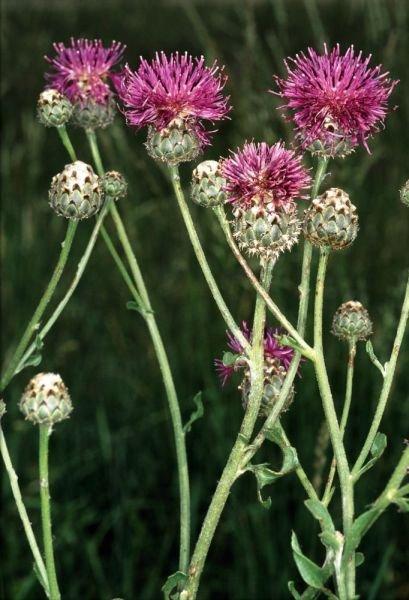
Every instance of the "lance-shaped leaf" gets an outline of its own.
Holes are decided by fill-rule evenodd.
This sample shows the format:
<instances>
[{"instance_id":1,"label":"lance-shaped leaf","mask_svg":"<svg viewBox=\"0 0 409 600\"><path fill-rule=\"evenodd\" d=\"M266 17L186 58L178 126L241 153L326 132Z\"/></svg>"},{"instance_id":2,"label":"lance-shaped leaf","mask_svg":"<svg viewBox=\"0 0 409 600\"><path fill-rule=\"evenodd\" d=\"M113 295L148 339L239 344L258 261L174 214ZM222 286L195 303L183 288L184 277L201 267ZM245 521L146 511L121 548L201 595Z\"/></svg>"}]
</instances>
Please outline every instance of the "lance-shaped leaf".
<instances>
[{"instance_id":1,"label":"lance-shaped leaf","mask_svg":"<svg viewBox=\"0 0 409 600\"><path fill-rule=\"evenodd\" d=\"M348 534L345 539L345 544L343 558L343 564L345 565L354 551L358 546L363 536L366 532L368 528L372 523L375 517L379 514L380 510L378 509L370 509L358 517L354 522Z\"/></svg>"},{"instance_id":2,"label":"lance-shaped leaf","mask_svg":"<svg viewBox=\"0 0 409 600\"><path fill-rule=\"evenodd\" d=\"M370 452L372 457L360 470L357 476L357 480L364 473L370 469L379 459L382 455L387 445L387 438L385 434L377 432L371 447Z\"/></svg>"},{"instance_id":3,"label":"lance-shaped leaf","mask_svg":"<svg viewBox=\"0 0 409 600\"><path fill-rule=\"evenodd\" d=\"M202 399L201 400L202 393L200 390L193 399L194 404L196 405L196 409L192 412L186 424L184 425L183 430L186 433L190 432L193 423L204 415L204 409Z\"/></svg>"},{"instance_id":4,"label":"lance-shaped leaf","mask_svg":"<svg viewBox=\"0 0 409 600\"><path fill-rule=\"evenodd\" d=\"M323 531L335 532L335 528L330 514L324 504L318 500L314 499L309 499L304 502L308 509L312 514L320 523L321 527Z\"/></svg>"},{"instance_id":5,"label":"lance-shaped leaf","mask_svg":"<svg viewBox=\"0 0 409 600\"><path fill-rule=\"evenodd\" d=\"M292 531L291 544L293 552L293 556L299 572L305 583L314 588L322 589L327 578L326 572L322 568L312 561L302 553L296 534Z\"/></svg>"}]
</instances>

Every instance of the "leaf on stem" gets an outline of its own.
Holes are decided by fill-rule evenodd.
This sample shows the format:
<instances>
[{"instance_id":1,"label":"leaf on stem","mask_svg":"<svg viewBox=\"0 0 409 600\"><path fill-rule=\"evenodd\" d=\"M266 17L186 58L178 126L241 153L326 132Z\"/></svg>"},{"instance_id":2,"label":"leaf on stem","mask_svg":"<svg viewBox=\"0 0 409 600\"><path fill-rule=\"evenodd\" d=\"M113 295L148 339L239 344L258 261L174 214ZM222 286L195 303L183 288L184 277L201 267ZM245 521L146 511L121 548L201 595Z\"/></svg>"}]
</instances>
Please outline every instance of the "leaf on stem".
<instances>
[{"instance_id":1,"label":"leaf on stem","mask_svg":"<svg viewBox=\"0 0 409 600\"><path fill-rule=\"evenodd\" d=\"M183 428L184 433L190 432L193 423L204 415L204 408L202 400L202 393L200 390L193 399L194 404L196 405L196 409L192 412L187 422Z\"/></svg>"},{"instance_id":2,"label":"leaf on stem","mask_svg":"<svg viewBox=\"0 0 409 600\"><path fill-rule=\"evenodd\" d=\"M387 445L387 438L385 434L377 432L371 447L370 452L372 457L360 470L356 478L359 479L361 475L370 469L379 459L382 455Z\"/></svg>"},{"instance_id":3,"label":"leaf on stem","mask_svg":"<svg viewBox=\"0 0 409 600\"><path fill-rule=\"evenodd\" d=\"M322 589L327 578L326 574L322 568L316 564L303 554L299 545L295 532L292 532L291 545L293 552L293 556L299 572L305 583L314 588Z\"/></svg>"},{"instance_id":4,"label":"leaf on stem","mask_svg":"<svg viewBox=\"0 0 409 600\"><path fill-rule=\"evenodd\" d=\"M180 584L185 582L189 578L186 574L180 571L177 571L168 577L165 583L161 589L164 595L164 600L177 600L179 593L172 593L175 588Z\"/></svg>"},{"instance_id":5,"label":"leaf on stem","mask_svg":"<svg viewBox=\"0 0 409 600\"><path fill-rule=\"evenodd\" d=\"M366 532L368 527L379 512L379 509L370 509L358 517L354 522L345 540L345 544L343 558L343 564L345 565L354 551L358 546L363 536Z\"/></svg>"},{"instance_id":6,"label":"leaf on stem","mask_svg":"<svg viewBox=\"0 0 409 600\"><path fill-rule=\"evenodd\" d=\"M366 341L366 351L372 363L378 368L384 378L386 374L386 363L384 368L376 356L373 347L371 340Z\"/></svg>"},{"instance_id":7,"label":"leaf on stem","mask_svg":"<svg viewBox=\"0 0 409 600\"><path fill-rule=\"evenodd\" d=\"M133 310L138 312L144 317L148 314L154 314L154 311L145 309L144 307L135 301L131 300L126 303L126 308L129 310Z\"/></svg>"},{"instance_id":8,"label":"leaf on stem","mask_svg":"<svg viewBox=\"0 0 409 600\"><path fill-rule=\"evenodd\" d=\"M335 533L335 527L329 512L322 502L318 500L314 499L307 499L304 503L313 516L320 522L323 531L327 531Z\"/></svg>"},{"instance_id":9,"label":"leaf on stem","mask_svg":"<svg viewBox=\"0 0 409 600\"><path fill-rule=\"evenodd\" d=\"M299 463L296 451L293 447L288 446L283 448L282 447L283 457L282 468L278 471L272 470L267 463L255 465L251 465L247 468L255 475L257 482L257 491L259 500L263 507L267 509L271 507L271 500L269 497L264 500L261 494L262 487L273 483L278 479L286 475L296 469Z\"/></svg>"}]
</instances>

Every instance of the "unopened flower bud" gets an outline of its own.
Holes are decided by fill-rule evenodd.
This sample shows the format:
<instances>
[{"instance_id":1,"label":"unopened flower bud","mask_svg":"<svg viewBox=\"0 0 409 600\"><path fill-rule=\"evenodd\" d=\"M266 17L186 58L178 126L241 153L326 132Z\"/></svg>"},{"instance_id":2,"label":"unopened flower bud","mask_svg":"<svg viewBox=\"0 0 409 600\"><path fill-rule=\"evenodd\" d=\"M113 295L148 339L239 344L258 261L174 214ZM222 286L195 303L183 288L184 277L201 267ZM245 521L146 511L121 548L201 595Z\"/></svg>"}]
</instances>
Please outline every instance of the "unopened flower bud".
<instances>
[{"instance_id":1,"label":"unopened flower bud","mask_svg":"<svg viewBox=\"0 0 409 600\"><path fill-rule=\"evenodd\" d=\"M409 207L409 180L408 180L401 189L400 192L400 197L401 201L405 206Z\"/></svg>"},{"instance_id":2,"label":"unopened flower bud","mask_svg":"<svg viewBox=\"0 0 409 600\"><path fill-rule=\"evenodd\" d=\"M74 106L73 117L72 119L74 124L87 130L103 129L110 125L113 121L116 113L116 105L113 98L109 98L106 102L102 103L96 102L95 100L89 99L84 102L77 102Z\"/></svg>"},{"instance_id":3,"label":"unopened flower bud","mask_svg":"<svg viewBox=\"0 0 409 600\"><path fill-rule=\"evenodd\" d=\"M52 425L69 417L73 409L70 397L67 389L60 375L52 373L40 373L31 379L22 396L19 406L26 419L35 424L43 424Z\"/></svg>"},{"instance_id":4,"label":"unopened flower bud","mask_svg":"<svg viewBox=\"0 0 409 600\"><path fill-rule=\"evenodd\" d=\"M94 172L91 166L81 161L76 161L73 163L66 165L63 171L53 177L49 193L50 206L54 209L57 214L73 220L79 220L91 217L99 211L103 202L103 197L99 182L99 178Z\"/></svg>"},{"instance_id":5,"label":"unopened flower bud","mask_svg":"<svg viewBox=\"0 0 409 600\"><path fill-rule=\"evenodd\" d=\"M301 223L298 217L295 204L291 203L287 206L280 207L275 210L270 210L262 205L257 205L244 209L238 207L233 210L235 218L233 222L233 232L241 249L245 250L248 254L258 256L261 261L274 260L283 252L290 249L298 240L301 228Z\"/></svg>"},{"instance_id":6,"label":"unopened flower bud","mask_svg":"<svg viewBox=\"0 0 409 600\"><path fill-rule=\"evenodd\" d=\"M116 171L107 171L100 179L100 186L104 195L110 198L117 200L122 197L126 196L128 185L126 180L122 174Z\"/></svg>"},{"instance_id":7,"label":"unopened flower bud","mask_svg":"<svg viewBox=\"0 0 409 600\"><path fill-rule=\"evenodd\" d=\"M61 93L54 89L46 89L40 94L37 105L37 112L40 122L47 127L60 127L67 123L71 117L73 112L73 106L69 100Z\"/></svg>"},{"instance_id":8,"label":"unopened flower bud","mask_svg":"<svg viewBox=\"0 0 409 600\"><path fill-rule=\"evenodd\" d=\"M226 195L224 188L226 181L221 172L219 162L212 160L207 160L200 163L194 170L192 176L192 187L191 194L194 202L204 207L213 207L224 204L226 200Z\"/></svg>"},{"instance_id":9,"label":"unopened flower bud","mask_svg":"<svg viewBox=\"0 0 409 600\"><path fill-rule=\"evenodd\" d=\"M341 339L355 341L368 339L372 333L372 324L368 312L359 301L349 301L342 304L335 313L332 325L332 333Z\"/></svg>"},{"instance_id":10,"label":"unopened flower bud","mask_svg":"<svg viewBox=\"0 0 409 600\"><path fill-rule=\"evenodd\" d=\"M346 248L351 245L357 236L358 228L358 217L356 213L356 208L351 202L347 193L341 189L335 188L331 188L321 195L314 199L305 214L304 225L304 233L306 238L313 244L320 247L329 247L336 250Z\"/></svg>"},{"instance_id":11,"label":"unopened flower bud","mask_svg":"<svg viewBox=\"0 0 409 600\"><path fill-rule=\"evenodd\" d=\"M185 162L190 161L197 157L200 151L200 141L195 132L183 119L176 118L165 129L158 130L151 126L149 127L146 145L149 154L155 159L166 163L169 165L175 165L181 162Z\"/></svg>"}]
</instances>

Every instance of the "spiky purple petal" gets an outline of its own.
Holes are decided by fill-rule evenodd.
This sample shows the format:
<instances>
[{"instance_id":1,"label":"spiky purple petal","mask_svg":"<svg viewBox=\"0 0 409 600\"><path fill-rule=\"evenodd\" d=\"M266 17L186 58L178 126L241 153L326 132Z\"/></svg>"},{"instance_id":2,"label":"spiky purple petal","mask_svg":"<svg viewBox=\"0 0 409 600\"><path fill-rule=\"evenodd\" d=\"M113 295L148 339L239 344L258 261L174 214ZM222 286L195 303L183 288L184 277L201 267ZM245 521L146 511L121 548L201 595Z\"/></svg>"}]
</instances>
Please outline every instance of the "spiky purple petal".
<instances>
[{"instance_id":1,"label":"spiky purple petal","mask_svg":"<svg viewBox=\"0 0 409 600\"><path fill-rule=\"evenodd\" d=\"M361 51L356 55L352 44L343 55L338 44L329 51L324 44L324 54L318 54L313 48L308 48L307 54L301 53L285 62L289 76L285 79L274 77L280 92L275 92L285 100L284 107L290 109L304 148L318 140L325 145L333 143L342 137L351 147L362 144L367 148L366 139L382 126L387 113L387 102L397 82L390 79L387 72L381 73L382 66L369 67L371 56L364 58Z\"/></svg>"},{"instance_id":2,"label":"spiky purple petal","mask_svg":"<svg viewBox=\"0 0 409 600\"><path fill-rule=\"evenodd\" d=\"M84 103L90 100L100 104L105 104L110 100L112 93L109 83L115 73L111 71L121 58L125 49L124 45L115 41L108 47L104 47L101 40L75 39L71 37L71 46L66 46L62 43L54 43L55 57L44 57L53 69L45 75L48 85L66 96L74 103Z\"/></svg>"},{"instance_id":3,"label":"spiky purple petal","mask_svg":"<svg viewBox=\"0 0 409 600\"><path fill-rule=\"evenodd\" d=\"M247 143L222 162L222 172L226 180L225 188L229 200L233 205L245 208L250 207L254 204L261 204L272 211L290 205L310 185L310 175L301 162L300 158L292 150L285 150L284 143L279 142L271 146L263 142L261 143Z\"/></svg>"}]
</instances>

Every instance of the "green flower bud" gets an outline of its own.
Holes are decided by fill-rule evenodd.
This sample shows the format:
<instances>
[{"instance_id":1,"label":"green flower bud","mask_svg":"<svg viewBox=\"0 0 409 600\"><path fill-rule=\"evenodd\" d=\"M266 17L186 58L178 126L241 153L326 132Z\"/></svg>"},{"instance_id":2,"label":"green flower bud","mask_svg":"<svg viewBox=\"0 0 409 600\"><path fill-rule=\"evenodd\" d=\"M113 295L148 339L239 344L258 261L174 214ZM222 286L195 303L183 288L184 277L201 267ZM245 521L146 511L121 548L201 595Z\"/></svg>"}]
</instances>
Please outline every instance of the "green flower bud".
<instances>
[{"instance_id":1,"label":"green flower bud","mask_svg":"<svg viewBox=\"0 0 409 600\"><path fill-rule=\"evenodd\" d=\"M226 199L226 195L223 189L226 182L225 178L221 174L219 162L212 160L207 160L200 163L194 170L192 176L192 189L191 194L194 202L204 207L214 207L225 203Z\"/></svg>"},{"instance_id":2,"label":"green flower bud","mask_svg":"<svg viewBox=\"0 0 409 600\"><path fill-rule=\"evenodd\" d=\"M400 197L401 201L405 206L409 207L409 180L408 180L401 189L400 192Z\"/></svg>"},{"instance_id":3,"label":"green flower bud","mask_svg":"<svg viewBox=\"0 0 409 600\"><path fill-rule=\"evenodd\" d=\"M336 250L346 248L351 245L357 236L358 228L358 217L356 213L356 208L351 202L347 193L341 189L335 188L331 188L313 200L310 206L305 213L304 226L304 233L306 238L313 244L320 247L329 247Z\"/></svg>"},{"instance_id":4,"label":"green flower bud","mask_svg":"<svg viewBox=\"0 0 409 600\"><path fill-rule=\"evenodd\" d=\"M126 180L122 174L116 171L107 171L104 176L100 178L100 186L104 195L110 198L117 200L121 197L125 197L127 192L128 185Z\"/></svg>"},{"instance_id":5,"label":"green flower bud","mask_svg":"<svg viewBox=\"0 0 409 600\"><path fill-rule=\"evenodd\" d=\"M337 310L334 316L332 326L332 333L340 339L355 341L368 339L372 333L372 324L368 312L359 301L349 301L342 304Z\"/></svg>"},{"instance_id":6,"label":"green flower bud","mask_svg":"<svg viewBox=\"0 0 409 600\"><path fill-rule=\"evenodd\" d=\"M63 171L53 177L49 193L50 206L54 209L57 214L73 220L79 220L91 217L99 211L103 202L103 198L98 177L90 166L85 163L77 160L76 162L66 165Z\"/></svg>"},{"instance_id":7,"label":"green flower bud","mask_svg":"<svg viewBox=\"0 0 409 600\"><path fill-rule=\"evenodd\" d=\"M46 89L40 94L37 105L37 112L40 122L47 127L61 127L70 120L74 108L70 101L66 97L56 90L52 89Z\"/></svg>"},{"instance_id":8,"label":"green flower bud","mask_svg":"<svg viewBox=\"0 0 409 600\"><path fill-rule=\"evenodd\" d=\"M165 128L159 131L150 125L148 132L148 136L146 145L149 155L156 159L171 165L175 165L181 162L190 161L197 157L200 151L200 142L194 131L181 119L175 119Z\"/></svg>"},{"instance_id":9,"label":"green flower bud","mask_svg":"<svg viewBox=\"0 0 409 600\"><path fill-rule=\"evenodd\" d=\"M26 419L35 424L44 424L51 425L68 418L73 409L70 397L67 389L60 375L52 373L40 373L31 379L22 396L19 406Z\"/></svg>"},{"instance_id":10,"label":"green flower bud","mask_svg":"<svg viewBox=\"0 0 409 600\"><path fill-rule=\"evenodd\" d=\"M75 103L72 120L74 124L85 129L93 130L98 129L103 129L110 125L113 121L116 113L116 104L113 98L110 98L106 103L101 104L89 99L84 103Z\"/></svg>"}]
</instances>

